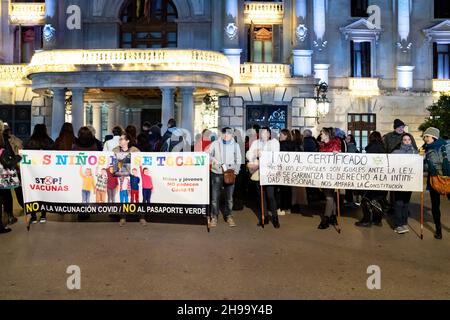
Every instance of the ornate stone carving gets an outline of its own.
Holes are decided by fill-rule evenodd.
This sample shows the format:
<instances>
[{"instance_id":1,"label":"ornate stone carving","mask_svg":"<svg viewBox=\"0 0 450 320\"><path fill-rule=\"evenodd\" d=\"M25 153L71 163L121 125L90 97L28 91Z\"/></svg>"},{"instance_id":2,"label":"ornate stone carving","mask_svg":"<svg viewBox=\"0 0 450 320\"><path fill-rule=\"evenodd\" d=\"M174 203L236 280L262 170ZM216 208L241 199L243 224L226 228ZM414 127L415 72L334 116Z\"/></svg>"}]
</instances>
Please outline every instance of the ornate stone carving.
<instances>
[{"instance_id":1,"label":"ornate stone carving","mask_svg":"<svg viewBox=\"0 0 450 320\"><path fill-rule=\"evenodd\" d=\"M308 34L308 29L304 24L300 24L296 29L296 36L299 41L303 42L305 41Z\"/></svg>"},{"instance_id":2,"label":"ornate stone carving","mask_svg":"<svg viewBox=\"0 0 450 320\"><path fill-rule=\"evenodd\" d=\"M236 37L238 32L238 28L234 22L232 23L228 23L228 24L225 28L225 33L230 40L234 40Z\"/></svg>"},{"instance_id":3,"label":"ornate stone carving","mask_svg":"<svg viewBox=\"0 0 450 320\"><path fill-rule=\"evenodd\" d=\"M46 42L50 42L55 40L56 33L56 29L50 24L46 24L43 29L43 35L44 39Z\"/></svg>"}]
</instances>

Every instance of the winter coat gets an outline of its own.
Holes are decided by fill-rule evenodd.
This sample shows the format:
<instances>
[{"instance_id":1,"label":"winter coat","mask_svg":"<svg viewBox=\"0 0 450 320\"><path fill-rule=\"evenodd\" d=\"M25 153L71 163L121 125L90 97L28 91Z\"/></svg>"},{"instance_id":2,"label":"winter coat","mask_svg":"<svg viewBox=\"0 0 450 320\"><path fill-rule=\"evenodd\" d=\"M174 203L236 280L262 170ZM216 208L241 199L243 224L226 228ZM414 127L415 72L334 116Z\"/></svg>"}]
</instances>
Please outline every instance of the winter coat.
<instances>
[{"instance_id":1,"label":"winter coat","mask_svg":"<svg viewBox=\"0 0 450 320\"><path fill-rule=\"evenodd\" d=\"M300 148L292 141L280 141L280 151L283 152L287 152L302 151L297 149Z\"/></svg>"},{"instance_id":2,"label":"winter coat","mask_svg":"<svg viewBox=\"0 0 450 320\"><path fill-rule=\"evenodd\" d=\"M234 139L230 140L228 143L224 143L224 139L219 139L212 143L209 149L212 165L212 172L216 174L223 174L222 164L225 164L228 170L232 168L237 176L240 170L242 158L241 155L241 151L239 146Z\"/></svg>"},{"instance_id":3,"label":"winter coat","mask_svg":"<svg viewBox=\"0 0 450 320\"><path fill-rule=\"evenodd\" d=\"M305 137L303 141L303 147L305 152L317 152L318 150L318 144L315 138L313 137Z\"/></svg>"},{"instance_id":4,"label":"winter coat","mask_svg":"<svg viewBox=\"0 0 450 320\"><path fill-rule=\"evenodd\" d=\"M418 150L413 147L415 146L411 145L407 145L401 144L400 148L397 149L392 152L392 154L418 154Z\"/></svg>"},{"instance_id":5,"label":"winter coat","mask_svg":"<svg viewBox=\"0 0 450 320\"><path fill-rule=\"evenodd\" d=\"M425 169L429 174L430 176L443 175L443 163L442 159L441 152L442 147L447 145L446 141L442 139L437 139L434 143L425 145L426 154L425 159Z\"/></svg>"},{"instance_id":6,"label":"winter coat","mask_svg":"<svg viewBox=\"0 0 450 320\"><path fill-rule=\"evenodd\" d=\"M386 153L385 150L384 144L380 142L376 142L368 145L365 149L366 153L371 154L381 154Z\"/></svg>"},{"instance_id":7,"label":"winter coat","mask_svg":"<svg viewBox=\"0 0 450 320\"><path fill-rule=\"evenodd\" d=\"M347 153L359 153L359 151L357 147L354 143L347 143Z\"/></svg>"},{"instance_id":8,"label":"winter coat","mask_svg":"<svg viewBox=\"0 0 450 320\"><path fill-rule=\"evenodd\" d=\"M321 142L320 144L319 151L322 152L332 153L333 152L341 152L342 150L341 140L338 138L333 138L335 139L331 140L327 143Z\"/></svg>"}]
</instances>

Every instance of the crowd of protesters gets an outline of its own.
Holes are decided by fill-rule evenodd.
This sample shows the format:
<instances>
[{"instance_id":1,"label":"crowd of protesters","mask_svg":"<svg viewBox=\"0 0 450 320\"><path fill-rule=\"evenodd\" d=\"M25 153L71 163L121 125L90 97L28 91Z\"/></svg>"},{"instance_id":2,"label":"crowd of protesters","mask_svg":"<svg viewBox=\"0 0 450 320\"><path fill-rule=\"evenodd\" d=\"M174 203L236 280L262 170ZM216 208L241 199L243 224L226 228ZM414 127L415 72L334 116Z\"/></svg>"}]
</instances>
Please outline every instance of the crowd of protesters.
<instances>
[{"instance_id":1,"label":"crowd of protesters","mask_svg":"<svg viewBox=\"0 0 450 320\"><path fill-rule=\"evenodd\" d=\"M394 131L383 136L376 130L369 135L367 148L359 150L354 137L337 128L322 128L316 140L311 130L282 130L274 133L269 127L260 127L256 124L244 140L240 133L228 127L221 130L217 135L206 129L191 142L185 131L177 127L176 121L172 118L167 124L167 131L162 135L162 124L145 122L139 133L135 126L130 125L124 129L119 126L114 127L103 143L97 139L95 129L91 126L81 127L76 135L71 123L64 123L58 137L54 142L50 137L44 124L36 125L30 138L22 146L22 141L12 135L8 127L0 123L0 149L5 149L8 154L19 155L19 150L102 151L115 152L122 161L122 170L126 166L132 152L170 152L185 151L208 152L211 158L211 212L209 220L209 227L216 227L219 220L220 203L222 190L225 198L223 217L230 227L237 226L232 212L243 209L245 200L249 194L255 194L257 208L258 226L263 226L271 223L276 229L280 228L279 216L297 211L299 203L306 205L314 198L325 200L325 205L318 228L323 230L337 224L337 201L335 189L316 189L282 186L266 186L261 189L259 171L259 160L263 152L302 152L404 154L418 154L419 150L413 136L405 131L405 123L398 119L394 120ZM362 218L354 224L359 227L382 226L382 217L390 209L393 213L394 231L399 234L408 233L409 208L412 192L391 192L388 200L388 192L375 190L369 191L358 191L346 190L344 200L345 207L362 209ZM442 239L441 213L440 208L441 194L434 190L430 182L430 177L444 174L445 166L441 151L448 142L440 136L439 129L430 128L423 134L424 144L422 148L425 161L425 169L428 173L427 187L430 193L435 230L435 239ZM128 189L132 189L134 184L131 173L123 174L111 167L101 172L103 184L96 184L97 194L112 203L118 191L122 197ZM9 225L17 221L13 214L11 190L0 190L3 206L9 218ZM16 193L19 204L23 207L23 198L21 189L17 188ZM46 213L42 211L39 223L46 223ZM120 226L125 225L126 218L123 214L120 218ZM139 216L141 224L146 225L145 217ZM0 224L0 233L9 230ZM38 223L36 215L31 218L32 223ZM79 219L86 219L90 216L80 216Z\"/></svg>"}]
</instances>

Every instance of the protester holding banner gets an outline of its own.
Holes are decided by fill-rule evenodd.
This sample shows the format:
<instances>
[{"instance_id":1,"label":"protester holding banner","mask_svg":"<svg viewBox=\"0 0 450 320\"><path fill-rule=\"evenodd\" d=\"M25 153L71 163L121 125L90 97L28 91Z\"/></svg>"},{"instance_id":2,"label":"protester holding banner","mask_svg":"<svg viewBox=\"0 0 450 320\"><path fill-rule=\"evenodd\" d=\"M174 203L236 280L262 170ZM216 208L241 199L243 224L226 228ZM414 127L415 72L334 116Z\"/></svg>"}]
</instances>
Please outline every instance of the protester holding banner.
<instances>
[{"instance_id":1,"label":"protester holding banner","mask_svg":"<svg viewBox=\"0 0 450 320\"><path fill-rule=\"evenodd\" d=\"M131 145L132 137L127 133L122 134L119 140L119 145L112 151L116 154L117 160L115 171L115 175L119 177L120 203L128 203L131 190L131 184L130 180L131 170L131 153L137 152L141 151L135 147ZM126 215L121 215L120 226L124 226L126 223ZM140 214L139 216L140 222L143 226L147 226L146 220Z\"/></svg>"},{"instance_id":2,"label":"protester holding banner","mask_svg":"<svg viewBox=\"0 0 450 320\"><path fill-rule=\"evenodd\" d=\"M427 184L427 188L430 193L432 208L432 213L436 229L435 235L434 237L439 240L442 239L441 212L440 207L441 193L438 192L432 184L432 179L435 177L450 176L448 158L450 151L450 145L444 140L440 138L440 131L436 128L430 127L424 132L423 136L425 143L425 149L426 153L425 160L425 169L428 173ZM443 155L445 151L447 155Z\"/></svg>"},{"instance_id":3,"label":"protester holding banner","mask_svg":"<svg viewBox=\"0 0 450 320\"><path fill-rule=\"evenodd\" d=\"M213 142L209 148L209 152L212 166L211 169L211 214L210 227L217 227L220 204L220 195L223 186L225 188L226 200L225 210L223 214L225 220L231 228L237 226L232 216L233 202L233 196L235 185L236 176L239 174L242 159L239 145L235 142L233 132L231 128L227 127L222 129L221 133L221 138Z\"/></svg>"},{"instance_id":4,"label":"protester holding banner","mask_svg":"<svg viewBox=\"0 0 450 320\"><path fill-rule=\"evenodd\" d=\"M263 127L259 132L259 139L254 141L251 145L249 151L247 152L248 166L251 176L251 180L256 181L257 183L257 191L260 199L263 199L264 205L261 209L264 213L264 224L262 220L262 215L258 215L259 223L258 221L258 226L262 226L269 223L269 211L264 207L268 208L272 215L272 223L275 228L280 228L280 226L277 211L277 205L275 197L275 186L266 186L261 189L259 173L259 160L263 152L280 152L280 144L278 140L272 139L271 130L269 127ZM261 190L263 190L263 194L261 194Z\"/></svg>"},{"instance_id":5,"label":"protester holding banner","mask_svg":"<svg viewBox=\"0 0 450 320\"><path fill-rule=\"evenodd\" d=\"M33 133L29 140L25 143L24 148L26 150L55 150L55 143L50 137L47 132L47 128L45 124L37 124L34 128ZM39 223L46 223L46 212L41 210L41 217ZM33 224L37 223L37 219L36 214L31 214L31 223Z\"/></svg>"},{"instance_id":6,"label":"protester holding banner","mask_svg":"<svg viewBox=\"0 0 450 320\"><path fill-rule=\"evenodd\" d=\"M394 231L399 234L403 234L409 232L408 224L409 208L409 204L412 196L412 192L395 192L395 219ZM418 150L414 146L412 142L413 138L411 134L405 133L402 136L402 140L401 144L397 149L393 151L393 154L418 154Z\"/></svg>"},{"instance_id":7,"label":"protester holding banner","mask_svg":"<svg viewBox=\"0 0 450 320\"><path fill-rule=\"evenodd\" d=\"M297 141L293 141L292 136L290 131L286 129L282 129L280 133L280 152L299 152L302 150L301 141L301 135L299 130L291 130L296 136ZM297 189L289 186L276 186L277 196L277 200L279 200L278 211L279 215L291 214L293 192Z\"/></svg>"},{"instance_id":8,"label":"protester holding banner","mask_svg":"<svg viewBox=\"0 0 450 320\"><path fill-rule=\"evenodd\" d=\"M383 141L385 149L385 153L391 154L402 142L402 136L405 132L405 129L406 125L403 121L399 119L395 119L394 122L394 131L387 134L383 136ZM412 138L412 142L413 146L417 149L417 145L414 139L415 138Z\"/></svg>"},{"instance_id":9,"label":"protester holding banner","mask_svg":"<svg viewBox=\"0 0 450 320\"><path fill-rule=\"evenodd\" d=\"M373 224L377 226L382 226L382 221L383 205L386 201L387 192L383 191L376 191L368 191L363 194L361 205L363 213L363 218L359 221L355 223L356 226L361 227L371 227ZM381 154L385 153L385 147L380 132L374 130L369 136L369 144L365 149L366 153L371 154Z\"/></svg>"},{"instance_id":10,"label":"protester holding banner","mask_svg":"<svg viewBox=\"0 0 450 320\"><path fill-rule=\"evenodd\" d=\"M355 203L354 200L354 195L360 193L354 191L350 189L346 189L345 191L344 206L348 208L352 208L354 209L358 207ZM345 137L345 141L347 153L359 153L354 136L350 134Z\"/></svg>"},{"instance_id":11,"label":"protester holding banner","mask_svg":"<svg viewBox=\"0 0 450 320\"><path fill-rule=\"evenodd\" d=\"M321 218L321 222L317 228L323 230L329 228L330 224L333 225L337 225L336 209L336 205L334 195L334 189L322 189L326 197L326 204L325 211ZM341 140L335 136L334 128L323 128L320 135L321 139L320 147L319 148L319 152L334 153L340 153L342 149Z\"/></svg>"}]
</instances>

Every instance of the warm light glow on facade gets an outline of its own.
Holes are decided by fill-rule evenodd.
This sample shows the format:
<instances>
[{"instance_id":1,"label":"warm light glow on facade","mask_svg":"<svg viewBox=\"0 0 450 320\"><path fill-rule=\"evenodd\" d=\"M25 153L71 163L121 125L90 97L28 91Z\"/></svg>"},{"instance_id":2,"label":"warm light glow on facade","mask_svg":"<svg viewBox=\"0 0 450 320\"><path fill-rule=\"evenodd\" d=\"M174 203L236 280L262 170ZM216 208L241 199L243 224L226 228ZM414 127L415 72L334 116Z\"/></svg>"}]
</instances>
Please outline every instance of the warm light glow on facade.
<instances>
[{"instance_id":1,"label":"warm light glow on facade","mask_svg":"<svg viewBox=\"0 0 450 320\"><path fill-rule=\"evenodd\" d=\"M250 63L246 63L241 65L240 72L240 83L253 84L263 84L274 85L281 84L285 83L287 78L291 78L290 65L278 64Z\"/></svg>"},{"instance_id":2,"label":"warm light glow on facade","mask_svg":"<svg viewBox=\"0 0 450 320\"><path fill-rule=\"evenodd\" d=\"M28 26L45 25L45 3L18 3L10 2L9 7L9 20L11 24L16 25Z\"/></svg>"},{"instance_id":3,"label":"warm light glow on facade","mask_svg":"<svg viewBox=\"0 0 450 320\"><path fill-rule=\"evenodd\" d=\"M109 50L57 50L36 52L32 59L30 64L26 69L27 76L36 73L59 72L102 71L176 71L205 72L218 73L233 77L233 72L227 58L222 54L217 52L200 50L160 49L113 49Z\"/></svg>"},{"instance_id":4,"label":"warm light glow on facade","mask_svg":"<svg viewBox=\"0 0 450 320\"><path fill-rule=\"evenodd\" d=\"M255 24L282 24L284 15L284 6L283 2L249 2L245 2L244 11L244 19L246 24L251 24L252 22Z\"/></svg>"},{"instance_id":5,"label":"warm light glow on facade","mask_svg":"<svg viewBox=\"0 0 450 320\"><path fill-rule=\"evenodd\" d=\"M351 91L351 95L356 96L375 96L380 95L380 92L378 84L378 78L349 78L349 90Z\"/></svg>"},{"instance_id":6,"label":"warm light glow on facade","mask_svg":"<svg viewBox=\"0 0 450 320\"><path fill-rule=\"evenodd\" d=\"M0 87L12 87L25 85L29 85L31 82L25 78L25 71L26 65L19 64L21 65L0 65Z\"/></svg>"},{"instance_id":7,"label":"warm light glow on facade","mask_svg":"<svg viewBox=\"0 0 450 320\"><path fill-rule=\"evenodd\" d=\"M433 83L432 88L433 86L433 92L442 93L450 93L450 80L441 80L433 79Z\"/></svg>"}]
</instances>

